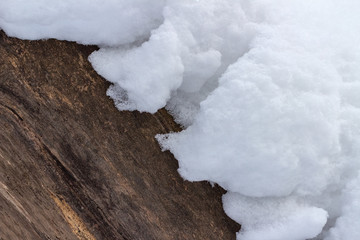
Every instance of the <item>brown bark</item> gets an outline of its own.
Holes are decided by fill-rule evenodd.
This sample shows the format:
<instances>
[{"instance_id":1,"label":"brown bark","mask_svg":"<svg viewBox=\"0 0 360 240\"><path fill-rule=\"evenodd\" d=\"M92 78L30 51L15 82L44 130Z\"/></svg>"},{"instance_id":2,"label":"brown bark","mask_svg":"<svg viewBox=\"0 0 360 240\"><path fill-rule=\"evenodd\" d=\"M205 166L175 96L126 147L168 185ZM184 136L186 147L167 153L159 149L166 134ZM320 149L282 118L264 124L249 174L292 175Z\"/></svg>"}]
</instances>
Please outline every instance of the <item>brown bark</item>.
<instances>
[{"instance_id":1,"label":"brown bark","mask_svg":"<svg viewBox=\"0 0 360 240\"><path fill-rule=\"evenodd\" d=\"M90 46L83 46L72 43L54 40L40 41L25 41L7 37L4 33L0 31L0 239L132 239L136 240L167 239L234 239L239 227L224 214L221 202L222 189L218 187L213 188L206 182L191 183L182 180L177 171L177 162L170 153L161 151L154 137L158 133L164 133L181 130L164 109L154 115L135 112L119 112L105 93L109 84L96 74L87 60L88 54L97 48Z\"/></svg>"}]
</instances>

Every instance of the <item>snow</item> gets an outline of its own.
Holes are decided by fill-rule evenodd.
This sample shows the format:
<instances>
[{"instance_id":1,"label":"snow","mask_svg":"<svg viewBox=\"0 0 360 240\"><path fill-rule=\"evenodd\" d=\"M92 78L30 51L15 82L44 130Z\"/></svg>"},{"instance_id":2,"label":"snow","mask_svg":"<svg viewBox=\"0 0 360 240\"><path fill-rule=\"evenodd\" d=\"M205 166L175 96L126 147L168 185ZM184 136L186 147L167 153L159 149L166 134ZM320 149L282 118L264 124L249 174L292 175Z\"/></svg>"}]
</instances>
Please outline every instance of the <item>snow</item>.
<instances>
[{"instance_id":1,"label":"snow","mask_svg":"<svg viewBox=\"0 0 360 240\"><path fill-rule=\"evenodd\" d=\"M217 0L200 1L200 2L169 0L163 12L164 22L160 27L152 31L149 40L138 46L133 46L128 49L103 49L92 54L90 59L96 71L115 84L116 88L126 89L126 94L117 95L117 91L108 91L109 95L114 98L117 106L120 110L136 110L154 113L160 108L164 107L176 90L179 98L186 95L188 108L182 101L175 101L174 106L179 105L183 108L175 107L174 112L179 111L178 118L182 115L194 115L186 113L191 109L198 107L199 103L205 97L199 98L198 93L207 82L216 82L218 77L232 61L247 51L252 28L241 25L237 25L232 22L245 23L245 16L238 1L231 4L225 1L220 6ZM203 93L206 97L210 90ZM143 73L147 73L145 79ZM184 119L183 125L187 125Z\"/></svg>"},{"instance_id":2,"label":"snow","mask_svg":"<svg viewBox=\"0 0 360 240\"><path fill-rule=\"evenodd\" d=\"M186 180L215 182L229 191L223 198L225 212L244 227L237 235L240 240L283 239L303 240L312 238L330 240L351 240L360 238L360 192L359 188L360 154L360 17L360 1L316 0L309 2L298 0L166 0L92 0L71 2L67 0L36 1L0 0L0 26L8 35L28 39L58 38L85 44L95 44L102 47L88 58L97 72L113 83L107 92L119 110L136 110L154 113L164 106L186 130L182 132L156 136L164 150L170 150L179 162L179 172Z\"/></svg>"},{"instance_id":3,"label":"snow","mask_svg":"<svg viewBox=\"0 0 360 240\"><path fill-rule=\"evenodd\" d=\"M336 224L330 231L329 235L324 240L347 240L360 239L360 223L359 219L360 213L360 174L355 179L349 182L343 192L341 208L341 213L340 217L336 220Z\"/></svg>"},{"instance_id":4,"label":"snow","mask_svg":"<svg viewBox=\"0 0 360 240\"><path fill-rule=\"evenodd\" d=\"M328 216L326 211L320 208L307 206L302 203L297 202L291 198L248 198L236 193L231 193L229 192L223 196L224 208L226 213L235 220L244 224L243 231L238 234L238 239L245 240L290 240L288 239L297 240L308 239L314 237L319 233L326 222Z\"/></svg>"},{"instance_id":5,"label":"snow","mask_svg":"<svg viewBox=\"0 0 360 240\"><path fill-rule=\"evenodd\" d=\"M20 38L32 40L47 38L55 38L63 40L76 41L83 44L92 44L108 46L115 46L145 39L149 36L151 30L158 27L163 22L162 11L166 1L162 0L153 1L149 0L83 0L72 1L68 0L0 0L0 26L8 35Z\"/></svg>"}]
</instances>

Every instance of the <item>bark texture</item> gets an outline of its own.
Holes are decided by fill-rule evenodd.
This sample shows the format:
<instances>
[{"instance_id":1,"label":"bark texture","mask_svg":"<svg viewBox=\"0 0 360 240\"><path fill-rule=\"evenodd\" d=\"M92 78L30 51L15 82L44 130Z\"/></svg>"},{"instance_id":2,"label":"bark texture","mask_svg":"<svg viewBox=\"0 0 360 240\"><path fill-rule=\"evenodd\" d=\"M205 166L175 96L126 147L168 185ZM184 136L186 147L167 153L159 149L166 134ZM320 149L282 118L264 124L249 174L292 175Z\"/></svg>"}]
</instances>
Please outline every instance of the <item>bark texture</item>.
<instances>
[{"instance_id":1,"label":"bark texture","mask_svg":"<svg viewBox=\"0 0 360 240\"><path fill-rule=\"evenodd\" d=\"M177 162L170 153L161 151L154 137L155 134L181 130L164 109L154 115L135 112L119 112L105 93L108 86L106 81L96 74L87 60L88 56L96 47L54 40L40 41L25 41L7 37L4 33L0 31L0 239L125 239L129 240L188 239L235 239L235 232L239 230L239 226L228 218L223 211L221 201L222 189L218 187L213 188L206 182L194 183L183 181L177 172Z\"/></svg>"}]
</instances>

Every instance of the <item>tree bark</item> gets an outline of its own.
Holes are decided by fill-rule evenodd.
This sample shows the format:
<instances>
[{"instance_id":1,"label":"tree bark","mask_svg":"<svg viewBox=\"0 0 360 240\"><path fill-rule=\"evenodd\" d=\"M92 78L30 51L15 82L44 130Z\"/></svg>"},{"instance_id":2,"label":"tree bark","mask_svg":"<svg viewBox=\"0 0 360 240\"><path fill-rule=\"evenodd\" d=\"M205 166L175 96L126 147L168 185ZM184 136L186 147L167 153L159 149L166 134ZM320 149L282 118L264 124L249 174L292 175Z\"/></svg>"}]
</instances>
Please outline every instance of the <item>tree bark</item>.
<instances>
[{"instance_id":1,"label":"tree bark","mask_svg":"<svg viewBox=\"0 0 360 240\"><path fill-rule=\"evenodd\" d=\"M235 232L239 230L239 226L227 217L222 209L221 196L224 192L220 187L212 187L206 182L192 183L182 180L177 171L177 162L169 152L162 152L154 137L158 133L165 133L181 130L164 109L153 115L145 113L118 111L111 100L105 95L109 84L94 71L87 60L88 55L97 47L55 40L39 41L26 41L10 38L0 31L0 239L132 239L136 240L167 239L235 239Z\"/></svg>"}]
</instances>

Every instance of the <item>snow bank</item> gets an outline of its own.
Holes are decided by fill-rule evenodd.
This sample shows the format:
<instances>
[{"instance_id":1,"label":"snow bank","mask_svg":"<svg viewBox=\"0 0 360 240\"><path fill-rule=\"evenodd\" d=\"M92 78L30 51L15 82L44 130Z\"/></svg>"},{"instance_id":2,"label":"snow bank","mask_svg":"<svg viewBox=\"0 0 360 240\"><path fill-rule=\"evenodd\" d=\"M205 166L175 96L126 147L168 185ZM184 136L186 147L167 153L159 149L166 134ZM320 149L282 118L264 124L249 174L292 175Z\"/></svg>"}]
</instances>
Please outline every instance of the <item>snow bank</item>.
<instances>
[{"instance_id":1,"label":"snow bank","mask_svg":"<svg viewBox=\"0 0 360 240\"><path fill-rule=\"evenodd\" d=\"M360 9L359 2L316 1L310 4L302 1L271 1L256 1L252 3L254 16L261 16L261 20L257 25L257 33L250 45L250 50L229 67L219 80L219 85L202 104L193 124L181 133L157 136L163 147L170 150L179 161L179 172L185 178L193 181L208 180L216 182L243 200L229 197L224 198L226 212L236 220L244 224L244 232L239 234L239 239L305 239L316 237L325 225L327 210L331 221L337 217L339 196L347 181L354 176L359 168L359 104L357 95L360 77L358 67L360 63L359 32L360 22L356 12ZM339 220L337 229L346 228L342 232L351 231L352 227L340 223L345 220ZM286 207L288 199L296 199L290 208ZM273 198L278 198L278 207L274 207L271 203ZM332 202L323 201L324 196L331 197ZM356 232L352 232L347 234L352 237ZM360 201L355 195L353 201Z\"/></svg>"},{"instance_id":2,"label":"snow bank","mask_svg":"<svg viewBox=\"0 0 360 240\"><path fill-rule=\"evenodd\" d=\"M253 240L272 239L277 240L286 239L303 240L313 238L331 240L350 240L360 238L358 217L360 209L359 179L360 163L360 26L360 1L317 0L310 2L295 0L166 0L138 0L78 1L74 3L62 0L42 1L2 0L0 4L0 25L9 35L29 39L55 38L100 45L101 49L90 56L90 60L97 72L113 83L107 94L112 97L120 110L135 110L153 112L165 106L186 129L180 133L156 136L164 150L170 150L179 161L179 172L186 179L193 181L205 180L215 182L229 191L223 198L224 208L228 215L243 225L237 239Z\"/></svg>"}]
</instances>

